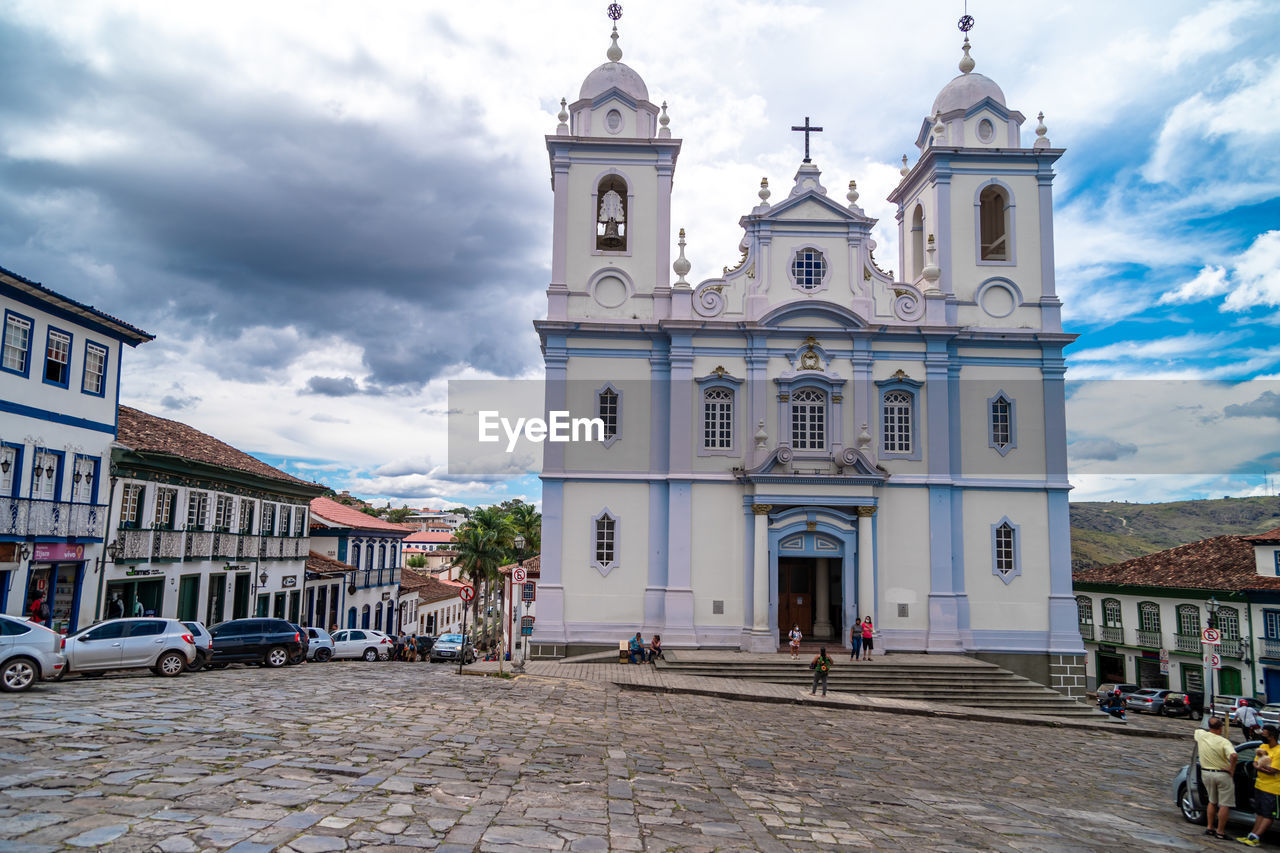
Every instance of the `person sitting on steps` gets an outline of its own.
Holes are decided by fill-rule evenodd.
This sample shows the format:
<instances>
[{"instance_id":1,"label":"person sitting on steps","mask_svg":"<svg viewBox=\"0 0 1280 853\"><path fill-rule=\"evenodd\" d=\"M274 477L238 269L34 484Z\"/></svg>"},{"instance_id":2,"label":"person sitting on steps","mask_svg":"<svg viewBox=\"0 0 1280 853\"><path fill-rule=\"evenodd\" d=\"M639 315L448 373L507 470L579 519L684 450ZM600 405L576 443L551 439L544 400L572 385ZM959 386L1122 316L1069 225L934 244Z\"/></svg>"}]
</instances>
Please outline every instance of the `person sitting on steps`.
<instances>
[{"instance_id":1,"label":"person sitting on steps","mask_svg":"<svg viewBox=\"0 0 1280 853\"><path fill-rule=\"evenodd\" d=\"M628 650L630 663L637 664L644 662L645 654L645 649L641 633L637 632L634 637L630 640Z\"/></svg>"}]
</instances>

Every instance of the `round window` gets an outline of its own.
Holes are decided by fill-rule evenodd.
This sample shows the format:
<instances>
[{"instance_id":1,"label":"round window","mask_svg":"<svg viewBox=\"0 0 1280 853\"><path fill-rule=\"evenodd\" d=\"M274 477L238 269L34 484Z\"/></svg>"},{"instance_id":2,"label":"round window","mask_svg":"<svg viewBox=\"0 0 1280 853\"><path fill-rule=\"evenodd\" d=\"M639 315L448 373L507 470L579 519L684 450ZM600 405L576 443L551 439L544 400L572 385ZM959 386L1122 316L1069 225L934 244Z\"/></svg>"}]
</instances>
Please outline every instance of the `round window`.
<instances>
[{"instance_id":1,"label":"round window","mask_svg":"<svg viewBox=\"0 0 1280 853\"><path fill-rule=\"evenodd\" d=\"M607 114L605 118L606 127L610 133L617 133L621 130L623 121L621 113L617 109L612 109Z\"/></svg>"},{"instance_id":2,"label":"round window","mask_svg":"<svg viewBox=\"0 0 1280 853\"><path fill-rule=\"evenodd\" d=\"M989 142L993 139L995 132L993 123L988 119L984 118L979 123L977 127L977 132L980 140L984 142Z\"/></svg>"},{"instance_id":3,"label":"round window","mask_svg":"<svg viewBox=\"0 0 1280 853\"><path fill-rule=\"evenodd\" d=\"M795 285L799 289L808 291L818 289L822 284L826 271L826 262L821 252L815 249L800 249L794 257L791 270Z\"/></svg>"}]
</instances>

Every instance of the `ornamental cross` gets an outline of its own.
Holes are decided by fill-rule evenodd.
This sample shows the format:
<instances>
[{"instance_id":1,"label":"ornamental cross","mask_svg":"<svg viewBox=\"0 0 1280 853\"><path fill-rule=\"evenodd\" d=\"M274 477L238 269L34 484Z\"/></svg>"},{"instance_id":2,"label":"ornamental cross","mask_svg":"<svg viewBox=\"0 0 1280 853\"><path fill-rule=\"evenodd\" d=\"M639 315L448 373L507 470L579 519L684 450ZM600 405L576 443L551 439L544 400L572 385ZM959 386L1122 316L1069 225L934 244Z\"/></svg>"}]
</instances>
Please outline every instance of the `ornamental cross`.
<instances>
[{"instance_id":1,"label":"ornamental cross","mask_svg":"<svg viewBox=\"0 0 1280 853\"><path fill-rule=\"evenodd\" d=\"M807 163L810 162L810 133L823 132L823 127L814 127L810 125L810 119L806 115L803 126L792 126L791 131L803 132L805 137L804 150L804 158L803 162Z\"/></svg>"}]
</instances>

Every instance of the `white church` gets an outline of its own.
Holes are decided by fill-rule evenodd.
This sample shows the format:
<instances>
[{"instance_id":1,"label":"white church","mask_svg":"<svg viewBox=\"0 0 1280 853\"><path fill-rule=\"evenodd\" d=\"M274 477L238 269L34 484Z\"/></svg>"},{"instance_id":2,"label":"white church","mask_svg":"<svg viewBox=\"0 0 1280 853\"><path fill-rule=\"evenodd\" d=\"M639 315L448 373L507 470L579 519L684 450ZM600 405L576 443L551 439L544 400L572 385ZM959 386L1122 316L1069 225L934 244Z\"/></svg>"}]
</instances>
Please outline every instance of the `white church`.
<instances>
[{"instance_id":1,"label":"white church","mask_svg":"<svg viewBox=\"0 0 1280 853\"><path fill-rule=\"evenodd\" d=\"M536 323L545 356L546 409L602 418L604 441L544 445L541 583L531 653L558 656L609 647L637 632L662 635L664 647L776 651L793 624L809 638L847 645L851 623L872 617L876 652L962 653L989 660L1072 694L1083 686L1083 656L1070 570L1063 350L1075 337L1062 331L1054 274L1052 184L1057 157L1042 122L1023 140L1024 115L1009 106L996 82L975 71L966 36L959 75L943 86L916 135L919 157L888 198L897 208L900 277L884 271L856 190L830 192L807 150L789 187L761 185L758 204L742 216L741 260L711 280L688 282L683 233L673 242L670 201L681 140L672 137L665 103L656 106L643 79L621 59L616 26L605 64L590 72L547 141L554 195L554 234L546 319Z\"/></svg>"}]
</instances>

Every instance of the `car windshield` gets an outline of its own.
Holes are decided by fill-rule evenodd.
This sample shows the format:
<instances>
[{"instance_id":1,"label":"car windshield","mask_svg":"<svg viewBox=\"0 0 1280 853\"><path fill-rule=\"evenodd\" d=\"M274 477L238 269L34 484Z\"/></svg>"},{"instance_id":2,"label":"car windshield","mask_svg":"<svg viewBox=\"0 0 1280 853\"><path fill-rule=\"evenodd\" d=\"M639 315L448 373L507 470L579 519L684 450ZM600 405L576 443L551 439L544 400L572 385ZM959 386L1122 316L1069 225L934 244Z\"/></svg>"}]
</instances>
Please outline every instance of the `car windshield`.
<instances>
[{"instance_id":1,"label":"car windshield","mask_svg":"<svg viewBox=\"0 0 1280 853\"><path fill-rule=\"evenodd\" d=\"M447 634L441 636L437 642L438 644L443 643L462 643L462 636L458 634Z\"/></svg>"}]
</instances>

